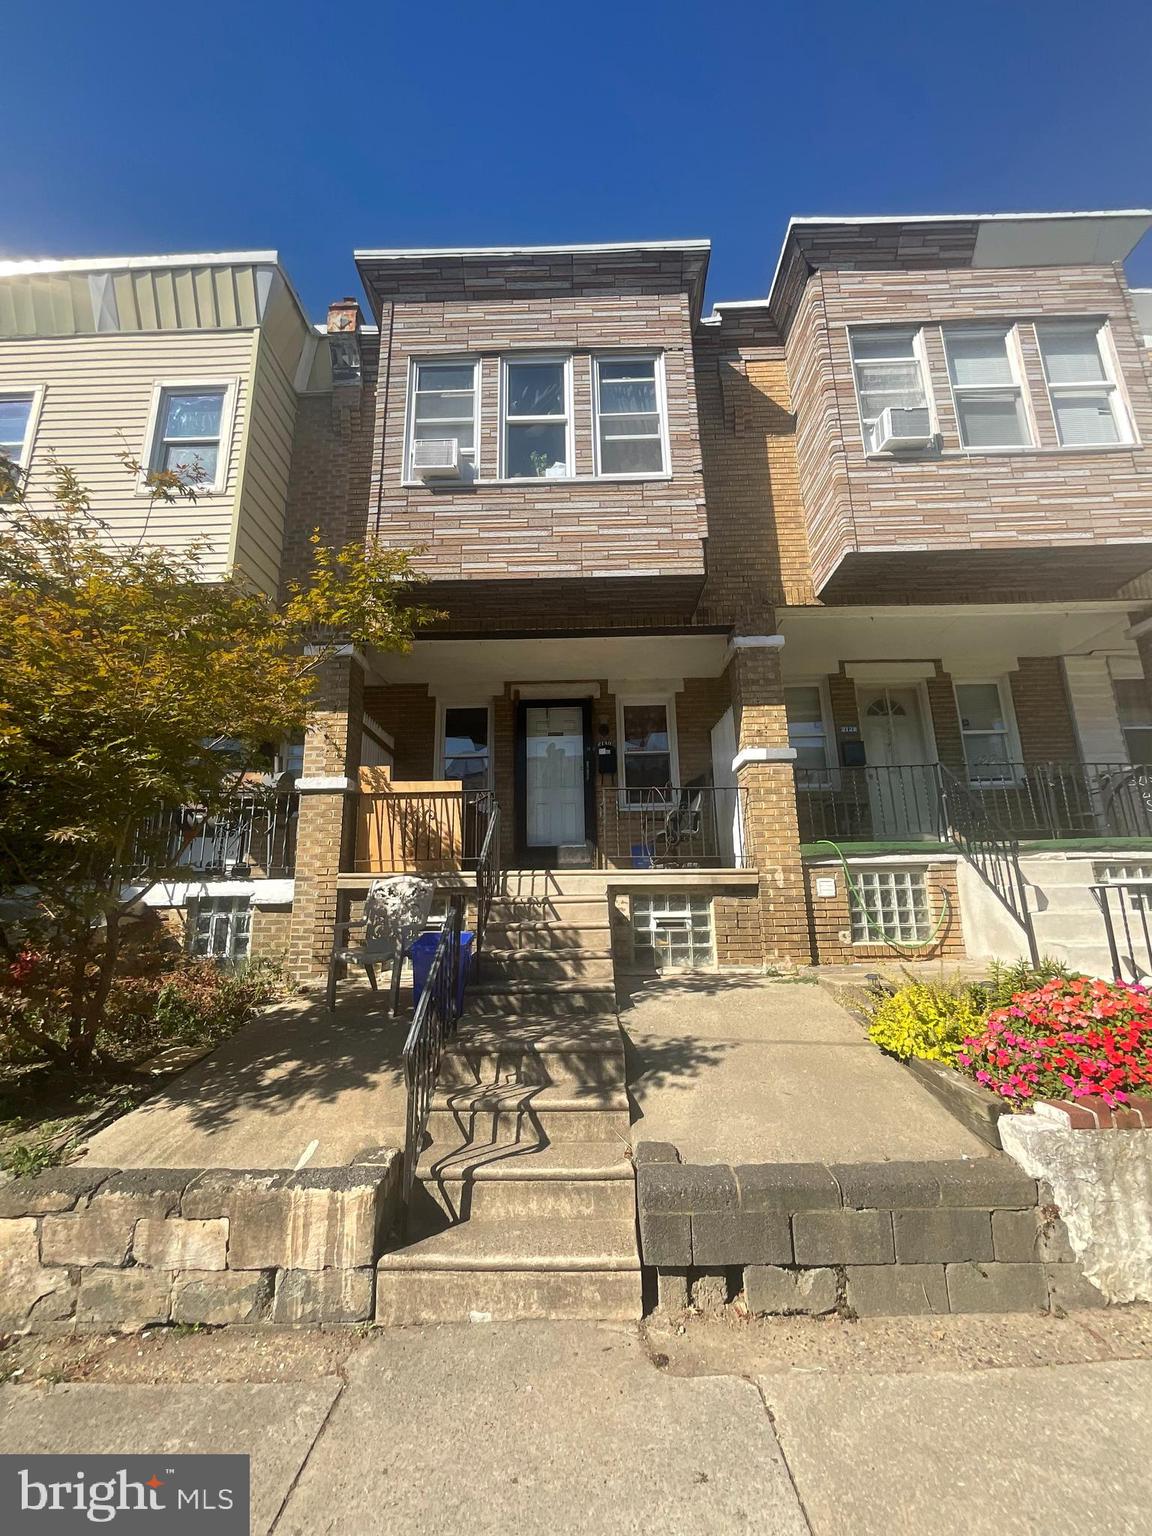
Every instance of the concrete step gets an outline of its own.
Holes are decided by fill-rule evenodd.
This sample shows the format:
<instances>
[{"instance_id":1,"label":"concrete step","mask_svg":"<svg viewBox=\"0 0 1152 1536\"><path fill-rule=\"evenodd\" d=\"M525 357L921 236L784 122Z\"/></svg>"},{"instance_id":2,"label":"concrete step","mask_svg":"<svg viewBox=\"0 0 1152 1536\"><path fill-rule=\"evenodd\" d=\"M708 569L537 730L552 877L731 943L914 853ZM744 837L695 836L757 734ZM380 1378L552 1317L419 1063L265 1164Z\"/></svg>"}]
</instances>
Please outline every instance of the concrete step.
<instances>
[{"instance_id":1,"label":"concrete step","mask_svg":"<svg viewBox=\"0 0 1152 1536\"><path fill-rule=\"evenodd\" d=\"M556 981L484 983L468 989L468 1012L471 1017L506 1018L518 1015L571 1017L588 1014L602 1015L615 1009L615 986L579 980L554 980Z\"/></svg>"},{"instance_id":2,"label":"concrete step","mask_svg":"<svg viewBox=\"0 0 1152 1536\"><path fill-rule=\"evenodd\" d=\"M485 1084L463 1087L437 1088L432 1099L427 1128L430 1140L450 1154L463 1147L514 1141L527 1148L563 1141L609 1141L624 1145L629 1142L629 1104L624 1088L562 1083L557 1085Z\"/></svg>"},{"instance_id":3,"label":"concrete step","mask_svg":"<svg viewBox=\"0 0 1152 1536\"><path fill-rule=\"evenodd\" d=\"M1043 949L1045 944L1060 943L1075 946L1085 946L1095 949L1106 946L1104 921L1099 909L1093 907L1092 911L1076 912L1053 910L1040 911L1032 913L1032 922L1037 941Z\"/></svg>"},{"instance_id":4,"label":"concrete step","mask_svg":"<svg viewBox=\"0 0 1152 1536\"><path fill-rule=\"evenodd\" d=\"M1060 885L1086 885L1093 881L1095 859L1070 859L1030 857L1026 855L1021 858L1021 869L1025 879L1030 883L1046 889ZM1106 859L1108 855L1100 855L1101 859Z\"/></svg>"},{"instance_id":5,"label":"concrete step","mask_svg":"<svg viewBox=\"0 0 1152 1536\"><path fill-rule=\"evenodd\" d=\"M587 949L611 953L611 928L607 922L598 924L562 925L545 921L500 922L490 919L486 934L486 945L494 949L541 950Z\"/></svg>"},{"instance_id":6,"label":"concrete step","mask_svg":"<svg viewBox=\"0 0 1152 1536\"><path fill-rule=\"evenodd\" d=\"M528 923L568 929L572 935L588 926L606 928L610 922L606 896L566 897L549 892L537 896L498 897L493 900L489 921L498 928L518 923Z\"/></svg>"},{"instance_id":7,"label":"concrete step","mask_svg":"<svg viewBox=\"0 0 1152 1536\"><path fill-rule=\"evenodd\" d=\"M443 1088L493 1083L541 1085L564 1083L620 1087L626 1082L623 1040L615 1015L590 1015L573 1018L514 1016L510 1019L472 1018L466 1014L458 1034L445 1049L438 1084Z\"/></svg>"},{"instance_id":8,"label":"concrete step","mask_svg":"<svg viewBox=\"0 0 1152 1536\"><path fill-rule=\"evenodd\" d=\"M1087 885L1059 884L1045 888L1034 885L1026 888L1030 909L1035 912L1088 913L1092 912L1099 913L1099 909Z\"/></svg>"},{"instance_id":9,"label":"concrete step","mask_svg":"<svg viewBox=\"0 0 1152 1536\"><path fill-rule=\"evenodd\" d=\"M417 1169L417 1186L413 1193L411 1219L418 1227L422 1220L440 1225L445 1221L496 1221L511 1223L548 1218L630 1221L635 1215L634 1174L625 1146L614 1142L558 1142L524 1150L515 1144L478 1147L448 1152L434 1144L425 1153Z\"/></svg>"},{"instance_id":10,"label":"concrete step","mask_svg":"<svg viewBox=\"0 0 1152 1536\"><path fill-rule=\"evenodd\" d=\"M495 985L500 979L518 982L549 980L570 980L611 981L614 974L611 948L595 949L582 947L522 948L485 948L485 978Z\"/></svg>"},{"instance_id":11,"label":"concrete step","mask_svg":"<svg viewBox=\"0 0 1152 1536\"><path fill-rule=\"evenodd\" d=\"M1105 945L1093 945L1088 943L1072 944L1051 940L1045 940L1037 933L1037 942L1041 956L1062 962L1074 970L1090 976L1111 979L1112 965L1110 953Z\"/></svg>"},{"instance_id":12,"label":"concrete step","mask_svg":"<svg viewBox=\"0 0 1152 1536\"><path fill-rule=\"evenodd\" d=\"M618 878L618 872L577 868L541 870L508 870L503 872L497 893L498 897L543 897L604 896L610 879Z\"/></svg>"},{"instance_id":13,"label":"concrete step","mask_svg":"<svg viewBox=\"0 0 1152 1536\"><path fill-rule=\"evenodd\" d=\"M640 1314L640 1269L633 1221L565 1219L513 1223L473 1221L458 1224L383 1255L377 1266L377 1324L393 1325L463 1321L478 1315L501 1321L523 1318L573 1318L631 1320Z\"/></svg>"}]
</instances>

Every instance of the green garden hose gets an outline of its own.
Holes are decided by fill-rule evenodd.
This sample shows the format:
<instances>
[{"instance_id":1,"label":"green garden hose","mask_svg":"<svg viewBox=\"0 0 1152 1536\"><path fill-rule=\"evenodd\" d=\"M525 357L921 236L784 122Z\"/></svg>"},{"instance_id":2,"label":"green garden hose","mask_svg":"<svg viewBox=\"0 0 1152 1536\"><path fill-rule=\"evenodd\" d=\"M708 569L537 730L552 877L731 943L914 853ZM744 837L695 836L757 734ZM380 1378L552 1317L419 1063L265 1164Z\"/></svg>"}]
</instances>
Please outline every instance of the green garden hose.
<instances>
[{"instance_id":1,"label":"green garden hose","mask_svg":"<svg viewBox=\"0 0 1152 1536\"><path fill-rule=\"evenodd\" d=\"M946 889L942 891L943 906L940 918L928 939L915 945L905 945L884 935L869 915L860 891L854 880L845 855L839 845L829 839L818 839L815 844L829 846L834 850L841 863L847 887L856 900L857 906L867 929L876 934L880 942L900 953L912 955L933 946L951 917L951 901Z\"/></svg>"}]
</instances>

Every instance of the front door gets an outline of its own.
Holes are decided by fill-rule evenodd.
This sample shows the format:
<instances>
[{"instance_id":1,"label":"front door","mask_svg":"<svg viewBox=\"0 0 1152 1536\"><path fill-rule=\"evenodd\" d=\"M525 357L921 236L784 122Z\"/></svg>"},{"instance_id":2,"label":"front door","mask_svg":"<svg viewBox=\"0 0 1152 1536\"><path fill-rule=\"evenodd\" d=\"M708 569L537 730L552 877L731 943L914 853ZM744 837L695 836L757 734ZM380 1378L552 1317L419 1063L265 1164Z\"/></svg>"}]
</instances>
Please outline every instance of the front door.
<instances>
[{"instance_id":1,"label":"front door","mask_svg":"<svg viewBox=\"0 0 1152 1536\"><path fill-rule=\"evenodd\" d=\"M590 801L593 785L591 766L591 706L588 700L526 701L519 704L518 743L517 829L522 858L529 866L544 867L560 864L576 864L587 861L595 811Z\"/></svg>"},{"instance_id":2,"label":"front door","mask_svg":"<svg viewBox=\"0 0 1152 1536\"><path fill-rule=\"evenodd\" d=\"M909 687L876 687L859 690L858 705L865 756L873 835L878 838L919 838L938 835L937 800L935 770L931 767L919 691Z\"/></svg>"}]
</instances>

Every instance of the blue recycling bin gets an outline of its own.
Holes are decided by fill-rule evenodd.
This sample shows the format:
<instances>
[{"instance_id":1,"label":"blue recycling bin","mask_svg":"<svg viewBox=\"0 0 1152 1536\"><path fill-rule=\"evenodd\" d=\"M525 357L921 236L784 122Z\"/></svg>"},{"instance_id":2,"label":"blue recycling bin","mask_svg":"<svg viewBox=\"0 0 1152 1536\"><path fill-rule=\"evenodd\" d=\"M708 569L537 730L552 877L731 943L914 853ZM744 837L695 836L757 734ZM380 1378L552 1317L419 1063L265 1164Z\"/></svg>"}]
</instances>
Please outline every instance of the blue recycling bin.
<instances>
[{"instance_id":1,"label":"blue recycling bin","mask_svg":"<svg viewBox=\"0 0 1152 1536\"><path fill-rule=\"evenodd\" d=\"M409 951L413 972L413 1010L417 1007L421 998L441 935L440 931L432 931L422 935L414 941ZM474 931L462 930L460 938L460 956L457 1003L458 1011L462 1011L464 992L471 969L474 937Z\"/></svg>"},{"instance_id":2,"label":"blue recycling bin","mask_svg":"<svg viewBox=\"0 0 1152 1536\"><path fill-rule=\"evenodd\" d=\"M647 870L654 868L653 850L650 845L642 843L633 843L631 849L632 869Z\"/></svg>"}]
</instances>

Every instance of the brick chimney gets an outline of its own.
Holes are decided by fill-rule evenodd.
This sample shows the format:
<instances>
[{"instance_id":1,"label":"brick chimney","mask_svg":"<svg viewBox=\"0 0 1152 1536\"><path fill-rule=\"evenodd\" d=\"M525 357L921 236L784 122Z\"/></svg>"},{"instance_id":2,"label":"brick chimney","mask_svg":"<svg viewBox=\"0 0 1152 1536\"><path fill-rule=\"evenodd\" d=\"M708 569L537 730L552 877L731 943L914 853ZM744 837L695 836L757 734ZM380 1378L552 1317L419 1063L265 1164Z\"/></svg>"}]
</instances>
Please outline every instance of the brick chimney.
<instances>
[{"instance_id":1,"label":"brick chimney","mask_svg":"<svg viewBox=\"0 0 1152 1536\"><path fill-rule=\"evenodd\" d=\"M345 334L358 335L363 325L363 316L358 302L355 297L347 296L329 304L327 318L327 330L329 334Z\"/></svg>"},{"instance_id":2,"label":"brick chimney","mask_svg":"<svg viewBox=\"0 0 1152 1536\"><path fill-rule=\"evenodd\" d=\"M361 381L360 335L363 324L363 317L358 301L349 295L329 304L326 326L331 356L333 383L337 386L359 386Z\"/></svg>"}]
</instances>

